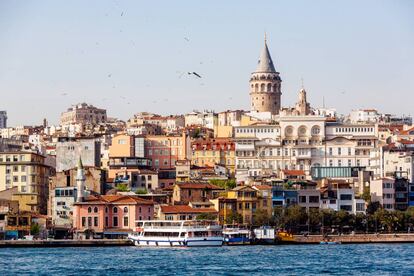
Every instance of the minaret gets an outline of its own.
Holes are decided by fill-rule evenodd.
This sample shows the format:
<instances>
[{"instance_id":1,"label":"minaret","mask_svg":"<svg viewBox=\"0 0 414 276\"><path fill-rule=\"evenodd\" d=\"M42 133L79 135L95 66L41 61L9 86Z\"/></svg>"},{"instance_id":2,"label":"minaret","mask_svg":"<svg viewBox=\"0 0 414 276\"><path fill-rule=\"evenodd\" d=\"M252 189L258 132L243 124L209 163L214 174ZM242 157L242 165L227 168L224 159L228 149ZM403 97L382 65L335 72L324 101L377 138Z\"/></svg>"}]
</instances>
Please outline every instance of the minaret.
<instances>
[{"instance_id":1,"label":"minaret","mask_svg":"<svg viewBox=\"0 0 414 276\"><path fill-rule=\"evenodd\" d=\"M264 47L261 53L255 73L253 71L249 84L250 82L251 110L259 112L270 112L274 115L278 114L281 107L281 79L279 76L279 72L276 71L271 57L268 49L267 44L266 34L265 33Z\"/></svg>"},{"instance_id":2,"label":"minaret","mask_svg":"<svg viewBox=\"0 0 414 276\"><path fill-rule=\"evenodd\" d=\"M81 158L79 158L77 169L76 181L77 193L76 201L78 202L82 202L84 198L85 180L86 182L85 174Z\"/></svg>"}]
</instances>

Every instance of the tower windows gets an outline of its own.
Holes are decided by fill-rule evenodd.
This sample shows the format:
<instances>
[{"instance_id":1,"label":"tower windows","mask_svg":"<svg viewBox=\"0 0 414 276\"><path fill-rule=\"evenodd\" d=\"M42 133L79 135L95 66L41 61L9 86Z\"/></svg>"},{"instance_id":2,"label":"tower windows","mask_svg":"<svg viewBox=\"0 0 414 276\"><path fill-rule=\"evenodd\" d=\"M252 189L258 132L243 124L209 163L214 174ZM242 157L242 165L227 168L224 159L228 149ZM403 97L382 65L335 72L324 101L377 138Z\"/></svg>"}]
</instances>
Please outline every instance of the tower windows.
<instances>
[{"instance_id":1,"label":"tower windows","mask_svg":"<svg viewBox=\"0 0 414 276\"><path fill-rule=\"evenodd\" d=\"M267 92L272 92L272 87L270 83L267 85Z\"/></svg>"},{"instance_id":2,"label":"tower windows","mask_svg":"<svg viewBox=\"0 0 414 276\"><path fill-rule=\"evenodd\" d=\"M265 92L265 85L263 82L261 85L261 89L260 90L261 92Z\"/></svg>"}]
</instances>

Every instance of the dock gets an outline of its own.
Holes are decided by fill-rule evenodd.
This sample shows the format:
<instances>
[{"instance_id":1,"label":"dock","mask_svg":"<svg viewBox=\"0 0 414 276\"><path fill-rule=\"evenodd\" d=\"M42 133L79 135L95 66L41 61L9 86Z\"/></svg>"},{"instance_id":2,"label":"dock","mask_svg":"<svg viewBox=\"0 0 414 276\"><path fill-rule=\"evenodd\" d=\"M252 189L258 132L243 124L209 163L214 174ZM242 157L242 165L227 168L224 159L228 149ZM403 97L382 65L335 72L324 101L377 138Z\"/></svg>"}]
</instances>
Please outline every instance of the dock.
<instances>
[{"instance_id":1,"label":"dock","mask_svg":"<svg viewBox=\"0 0 414 276\"><path fill-rule=\"evenodd\" d=\"M0 248L15 247L98 247L119 246L131 246L134 244L130 240L124 239L93 239L89 240L0 240Z\"/></svg>"},{"instance_id":2,"label":"dock","mask_svg":"<svg viewBox=\"0 0 414 276\"><path fill-rule=\"evenodd\" d=\"M402 233L397 233L395 234L365 234L343 235L329 235L328 238L331 241L339 242L343 244L351 244L374 243L414 243L414 234ZM292 244L318 244L325 238L321 235L310 235L306 236L300 235L294 235L293 238Z\"/></svg>"}]
</instances>

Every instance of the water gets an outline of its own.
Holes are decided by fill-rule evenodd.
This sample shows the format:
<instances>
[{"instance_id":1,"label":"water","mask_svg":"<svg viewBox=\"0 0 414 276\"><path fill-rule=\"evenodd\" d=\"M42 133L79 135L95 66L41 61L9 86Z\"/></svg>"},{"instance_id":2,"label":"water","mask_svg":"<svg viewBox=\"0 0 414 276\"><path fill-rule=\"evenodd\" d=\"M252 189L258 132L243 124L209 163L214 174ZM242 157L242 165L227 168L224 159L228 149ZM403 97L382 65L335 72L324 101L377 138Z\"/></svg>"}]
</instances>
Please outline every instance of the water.
<instances>
[{"instance_id":1,"label":"water","mask_svg":"<svg viewBox=\"0 0 414 276\"><path fill-rule=\"evenodd\" d=\"M294 245L272 246L251 246L212 248L149 248L127 247L112 247L100 248L96 247L74 248L22 248L0 249L0 275L109 275L273 275L277 274L292 275L314 275L318 274L337 275L414 275L414 244L361 244L359 245Z\"/></svg>"}]
</instances>

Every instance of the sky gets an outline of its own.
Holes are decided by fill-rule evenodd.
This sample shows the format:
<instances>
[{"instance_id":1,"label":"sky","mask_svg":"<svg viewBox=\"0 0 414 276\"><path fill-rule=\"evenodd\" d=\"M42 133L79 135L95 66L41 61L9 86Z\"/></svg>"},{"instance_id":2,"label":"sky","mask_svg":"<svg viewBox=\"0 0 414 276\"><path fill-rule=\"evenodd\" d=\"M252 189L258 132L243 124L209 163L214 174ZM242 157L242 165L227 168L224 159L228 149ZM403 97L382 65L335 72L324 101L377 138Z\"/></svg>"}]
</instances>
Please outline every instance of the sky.
<instances>
[{"instance_id":1,"label":"sky","mask_svg":"<svg viewBox=\"0 0 414 276\"><path fill-rule=\"evenodd\" d=\"M138 112L147 111L164 115L186 113L195 109L221 111L232 109L249 109L249 77L254 70L263 45L265 32L274 64L282 79L282 106L292 106L296 101L303 82L312 107L335 107L339 113L347 114L352 109L375 108L384 113L413 115L414 79L414 1L339 1L333 0L295 1L111 1L107 0L39 1L0 0L0 109L8 112L9 126L40 124L45 117L52 124L58 123L60 114L74 103L86 102L107 110L108 116L126 120ZM186 73L195 72L201 75L201 79Z\"/></svg>"}]
</instances>

